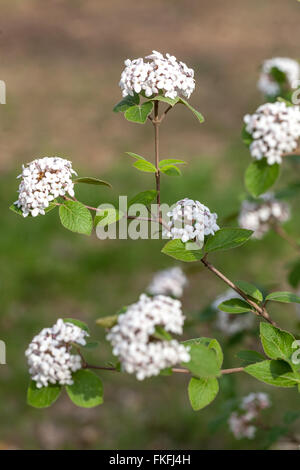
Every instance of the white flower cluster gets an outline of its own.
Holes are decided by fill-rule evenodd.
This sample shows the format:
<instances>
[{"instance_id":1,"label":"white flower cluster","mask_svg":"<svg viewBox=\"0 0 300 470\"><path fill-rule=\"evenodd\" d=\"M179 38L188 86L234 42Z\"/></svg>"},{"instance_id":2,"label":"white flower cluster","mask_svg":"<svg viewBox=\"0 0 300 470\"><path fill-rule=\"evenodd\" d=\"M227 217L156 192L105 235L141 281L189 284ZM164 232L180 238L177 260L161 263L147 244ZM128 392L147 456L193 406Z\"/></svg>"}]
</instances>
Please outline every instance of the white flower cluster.
<instances>
[{"instance_id":1,"label":"white flower cluster","mask_svg":"<svg viewBox=\"0 0 300 470\"><path fill-rule=\"evenodd\" d=\"M138 94L144 91L146 98L162 92L167 97L173 99L179 96L189 98L195 87L194 73L193 69L189 68L182 62L178 62L176 58L167 53L165 57L160 53L155 51L150 55L145 57L132 60L128 59L125 62L125 68L122 73L119 85L121 87L123 96Z\"/></svg>"},{"instance_id":2,"label":"white flower cluster","mask_svg":"<svg viewBox=\"0 0 300 470\"><path fill-rule=\"evenodd\" d=\"M82 366L81 357L76 354L71 354L70 350L73 343L84 346L86 343L85 338L89 334L79 327L71 323L58 319L56 323L50 328L45 328L37 335L33 339L25 353L28 361L29 369L32 379L36 384L37 388L47 387L50 384L70 385L73 383L72 376L72 372L79 370Z\"/></svg>"},{"instance_id":3,"label":"white flower cluster","mask_svg":"<svg viewBox=\"0 0 300 470\"><path fill-rule=\"evenodd\" d=\"M258 88L261 92L267 96L273 97L278 95L281 90L280 84L276 80L272 74L272 69L277 69L285 75L285 81L284 85L287 85L291 89L299 85L297 83L300 78L300 67L298 62L290 58L280 57L276 57L264 61L261 70L261 72L258 83Z\"/></svg>"},{"instance_id":4,"label":"white flower cluster","mask_svg":"<svg viewBox=\"0 0 300 470\"><path fill-rule=\"evenodd\" d=\"M22 210L24 218L30 214L34 217L40 214L44 215L49 203L59 196L63 196L68 193L70 196L74 196L74 184L72 180L72 175L77 173L72 168L72 163L65 159L58 157L45 157L33 161L26 166L24 164L22 174L17 177L22 178L19 188L19 197L15 204Z\"/></svg>"},{"instance_id":5,"label":"white flower cluster","mask_svg":"<svg viewBox=\"0 0 300 470\"><path fill-rule=\"evenodd\" d=\"M268 395L264 393L251 393L242 399L240 407L240 412L233 412L230 416L228 423L231 431L234 435L236 439L246 438L253 439L255 435L257 427L253 423L263 409L268 408L271 406L270 400Z\"/></svg>"},{"instance_id":6,"label":"white flower cluster","mask_svg":"<svg viewBox=\"0 0 300 470\"><path fill-rule=\"evenodd\" d=\"M261 202L247 201L246 199L242 204L238 220L240 227L254 231L253 236L254 238L261 239L270 229L272 225L285 222L290 218L290 210L288 204L282 201L276 200L272 193L267 193L261 196Z\"/></svg>"},{"instance_id":7,"label":"white flower cluster","mask_svg":"<svg viewBox=\"0 0 300 470\"><path fill-rule=\"evenodd\" d=\"M191 359L187 348L175 340L158 340L153 337L155 333L156 327L160 326L170 333L178 334L182 334L182 329L184 322L184 318L181 308L181 302L166 296L161 295L151 298L144 294L142 294L137 302L129 306L126 312L118 316L118 322L108 333L107 338L111 343L113 347L113 355L118 356L124 370L128 373L135 373L138 380L142 380L147 377L158 375L161 370L172 366L182 362L187 362Z\"/></svg>"},{"instance_id":8,"label":"white flower cluster","mask_svg":"<svg viewBox=\"0 0 300 470\"><path fill-rule=\"evenodd\" d=\"M188 282L187 278L180 267L174 267L172 268L163 270L156 273L153 278L147 289L146 289L149 294L154 295L162 295L171 296L177 298L182 297L184 288Z\"/></svg>"},{"instance_id":9,"label":"white flower cluster","mask_svg":"<svg viewBox=\"0 0 300 470\"><path fill-rule=\"evenodd\" d=\"M217 319L215 324L216 328L226 335L231 336L239 332L249 329L253 326L254 316L246 314L236 315L229 314L218 309L218 306L222 303L233 298L242 298L232 289L228 289L228 290L216 298L211 307L217 311Z\"/></svg>"},{"instance_id":10,"label":"white flower cluster","mask_svg":"<svg viewBox=\"0 0 300 470\"><path fill-rule=\"evenodd\" d=\"M253 140L250 145L250 152L253 158L259 160L266 157L268 164L281 163L283 155L293 152L297 147L300 134L300 110L299 106L288 106L283 102L277 102L273 103L267 103L260 106L253 115L248 114L243 118L246 125L245 129L252 136Z\"/></svg>"},{"instance_id":11,"label":"white flower cluster","mask_svg":"<svg viewBox=\"0 0 300 470\"><path fill-rule=\"evenodd\" d=\"M213 235L219 228L216 222L217 218L217 214L211 213L209 209L198 201L185 198L185 199L178 201L173 209L167 213L169 220L168 224L169 230L164 230L163 235L172 239L181 239L183 243L190 241L194 241L198 243L201 248L203 245L204 237L211 234Z\"/></svg>"}]
</instances>

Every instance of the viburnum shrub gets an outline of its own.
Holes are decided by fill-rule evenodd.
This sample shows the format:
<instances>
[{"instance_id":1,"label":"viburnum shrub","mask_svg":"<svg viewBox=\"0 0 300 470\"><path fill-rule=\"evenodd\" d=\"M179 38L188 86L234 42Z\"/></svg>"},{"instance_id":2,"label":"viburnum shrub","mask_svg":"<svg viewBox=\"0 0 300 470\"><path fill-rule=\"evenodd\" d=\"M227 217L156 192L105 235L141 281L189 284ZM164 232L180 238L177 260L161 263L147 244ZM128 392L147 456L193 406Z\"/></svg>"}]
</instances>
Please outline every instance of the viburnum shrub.
<instances>
[{"instance_id":1,"label":"viburnum shrub","mask_svg":"<svg viewBox=\"0 0 300 470\"><path fill-rule=\"evenodd\" d=\"M243 350L238 353L239 367L229 369L223 368L223 348L215 338L200 337L181 341L185 317L180 299L189 280L180 267L174 267L157 273L140 298L114 315L98 319L97 324L105 328L114 358L109 365L89 364L84 357L86 348L97 347L98 343L89 339L89 330L86 324L77 319L61 318L51 327L44 329L34 337L26 352L31 378L27 398L29 404L35 407L46 407L55 402L64 387L74 404L87 408L101 404L103 400L102 382L93 370L134 374L139 381L158 374L166 376L176 373L189 376L188 394L192 409L199 410L210 404L219 393L219 380L231 374L248 374L255 380L277 387L300 389L299 345L292 333L286 330L284 324L279 325L272 319L272 302L300 303L300 297L292 292L267 292L253 283L232 280L211 263L210 254L237 248L246 243L255 243L255 238L261 238L272 229L299 252L300 247L281 225L291 217L289 205L281 199L292 192L297 183L277 193L269 191L279 176L280 165L297 154L300 134L300 108L286 98L291 97L293 82L299 78L299 64L291 59L275 58L264 62L258 85L269 101L244 118L243 140L248 147L252 161L245 174L245 184L249 194L242 203L237 227L225 227L216 214L202 202L190 199L188 194L166 209L161 199L161 175L180 176L183 160L172 158L160 159L160 129L169 112L185 107L194 114L200 124L204 121L203 116L188 101L195 87L194 71L171 55L154 52L145 58L126 60L120 82L123 98L114 108L114 112L123 114L128 121L140 124L149 123L154 129L155 156L153 162L135 153L129 152L134 161L134 169L154 175L155 189L142 191L129 201L125 210L89 206L76 198L76 184L104 185L110 187L110 183L94 177L78 177L69 160L55 156L36 159L22 168L18 200L11 206L12 210L24 217L36 217L58 208L61 225L74 232L90 235L92 231L123 223L143 222L154 226L153 238L168 239L161 252L183 263L197 262L227 286L227 290L200 314L200 320L213 321L213 328L222 332L225 346L237 335L246 334L258 337L253 321L255 317L260 321L259 338L264 354L254 350ZM261 392L256 392L236 401L224 416L236 438L253 438L260 425L260 413L271 406L268 396ZM300 281L300 265L298 261L289 272L289 283L296 289ZM288 426L279 428L275 438L288 433ZM300 415L296 414L284 418L288 425ZM141 206L146 209L146 215L139 214ZM139 209L135 214L132 210L136 204Z\"/></svg>"}]
</instances>

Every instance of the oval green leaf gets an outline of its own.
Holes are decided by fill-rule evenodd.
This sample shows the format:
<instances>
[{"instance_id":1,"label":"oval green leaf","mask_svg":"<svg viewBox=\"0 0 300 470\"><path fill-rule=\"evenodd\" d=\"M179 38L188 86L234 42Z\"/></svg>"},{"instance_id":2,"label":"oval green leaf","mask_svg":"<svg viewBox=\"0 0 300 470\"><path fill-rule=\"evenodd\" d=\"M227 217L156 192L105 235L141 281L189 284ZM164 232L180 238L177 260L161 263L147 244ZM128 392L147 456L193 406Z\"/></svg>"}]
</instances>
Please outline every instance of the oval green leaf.
<instances>
[{"instance_id":1,"label":"oval green leaf","mask_svg":"<svg viewBox=\"0 0 300 470\"><path fill-rule=\"evenodd\" d=\"M31 406L37 408L46 408L52 405L58 398L61 392L61 385L53 385L51 384L47 387L37 388L35 381L31 380L27 392L27 403Z\"/></svg>"},{"instance_id":2,"label":"oval green leaf","mask_svg":"<svg viewBox=\"0 0 300 470\"><path fill-rule=\"evenodd\" d=\"M203 250L207 253L215 251L232 249L242 245L250 238L253 232L249 230L238 228L224 228L217 231L214 236L208 239Z\"/></svg>"},{"instance_id":3,"label":"oval green leaf","mask_svg":"<svg viewBox=\"0 0 300 470\"><path fill-rule=\"evenodd\" d=\"M67 385L66 390L72 402L79 407L90 408L97 406L103 403L103 388L102 383L100 379L97 375L92 372L88 370L81 369L73 374L72 378L74 382L73 385Z\"/></svg>"}]
</instances>

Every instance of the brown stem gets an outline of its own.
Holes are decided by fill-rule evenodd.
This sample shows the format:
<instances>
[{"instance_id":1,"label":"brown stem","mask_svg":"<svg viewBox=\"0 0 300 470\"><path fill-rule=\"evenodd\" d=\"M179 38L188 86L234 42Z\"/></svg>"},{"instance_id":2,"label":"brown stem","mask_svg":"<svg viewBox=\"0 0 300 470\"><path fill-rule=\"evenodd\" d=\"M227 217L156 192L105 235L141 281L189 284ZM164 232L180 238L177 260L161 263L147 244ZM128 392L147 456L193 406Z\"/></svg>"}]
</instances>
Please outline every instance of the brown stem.
<instances>
[{"instance_id":1,"label":"brown stem","mask_svg":"<svg viewBox=\"0 0 300 470\"><path fill-rule=\"evenodd\" d=\"M235 291L253 308L253 313L264 318L268 322L276 327L276 324L270 317L268 313L264 307L261 307L255 302L251 299L231 281L223 274L216 268L210 263L207 260L207 253L201 260L205 267L206 267Z\"/></svg>"},{"instance_id":2,"label":"brown stem","mask_svg":"<svg viewBox=\"0 0 300 470\"><path fill-rule=\"evenodd\" d=\"M242 372L244 371L244 368L243 367L239 367L237 368L233 368L225 369L221 370L221 374L229 374L233 373Z\"/></svg>"},{"instance_id":3,"label":"brown stem","mask_svg":"<svg viewBox=\"0 0 300 470\"><path fill-rule=\"evenodd\" d=\"M273 229L276 233L279 236L283 239L292 247L298 252L300 252L300 244L299 246L295 239L288 234L281 225L277 224L273 224Z\"/></svg>"},{"instance_id":4,"label":"brown stem","mask_svg":"<svg viewBox=\"0 0 300 470\"><path fill-rule=\"evenodd\" d=\"M83 362L83 368L95 369L99 370L112 371L118 371L115 367L111 367L99 366L89 364L84 361ZM245 369L242 367L238 367L240 368L223 369L221 370L221 374L229 374L234 373L241 372ZM188 369L182 368L172 368L172 372L176 373L191 374L191 373Z\"/></svg>"},{"instance_id":5,"label":"brown stem","mask_svg":"<svg viewBox=\"0 0 300 470\"><path fill-rule=\"evenodd\" d=\"M160 180L159 159L159 127L160 123L159 116L159 102L155 100L154 105L154 117L152 121L154 127L155 135L155 163L156 171L155 175L156 181L157 198L158 212L158 217L160 217Z\"/></svg>"}]
</instances>

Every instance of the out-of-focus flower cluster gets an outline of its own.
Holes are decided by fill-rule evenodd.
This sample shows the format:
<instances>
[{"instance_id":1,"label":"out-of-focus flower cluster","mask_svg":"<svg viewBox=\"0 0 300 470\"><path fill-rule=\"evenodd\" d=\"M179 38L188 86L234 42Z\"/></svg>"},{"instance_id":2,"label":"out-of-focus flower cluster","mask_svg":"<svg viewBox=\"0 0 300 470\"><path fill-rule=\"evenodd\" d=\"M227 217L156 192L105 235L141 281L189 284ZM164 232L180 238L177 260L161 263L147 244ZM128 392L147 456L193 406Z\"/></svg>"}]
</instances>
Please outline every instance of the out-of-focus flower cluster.
<instances>
[{"instance_id":1,"label":"out-of-focus flower cluster","mask_svg":"<svg viewBox=\"0 0 300 470\"><path fill-rule=\"evenodd\" d=\"M173 239L181 239L183 243L190 241L196 242L201 248L203 245L204 237L208 235L213 235L219 228L216 222L217 220L217 214L211 213L209 209L198 201L185 198L185 199L178 201L175 205L172 210L167 213L169 219L168 223L169 230L164 230L163 235Z\"/></svg>"},{"instance_id":2,"label":"out-of-focus flower cluster","mask_svg":"<svg viewBox=\"0 0 300 470\"><path fill-rule=\"evenodd\" d=\"M172 268L163 270L156 273L153 278L146 290L151 295L164 295L173 297L178 298L182 297L184 288L188 282L187 278L180 267L174 267Z\"/></svg>"},{"instance_id":3,"label":"out-of-focus flower cluster","mask_svg":"<svg viewBox=\"0 0 300 470\"><path fill-rule=\"evenodd\" d=\"M260 106L253 115L247 114L244 118L246 132L251 135L253 140L250 145L250 152L252 157L258 161L265 157L269 165L282 162L282 156L292 152L297 149L300 132L300 110L299 106L288 106L283 102L277 102L273 103L267 103Z\"/></svg>"},{"instance_id":4,"label":"out-of-focus flower cluster","mask_svg":"<svg viewBox=\"0 0 300 470\"><path fill-rule=\"evenodd\" d=\"M68 194L73 197L74 195L74 184L72 180L72 175L77 173L72 168L72 163L65 159L58 157L45 157L33 161L26 166L24 164L22 174L18 177L22 179L19 188L19 198L15 203L17 207L21 209L25 218L29 215L34 217L40 214L44 215L50 203L56 198Z\"/></svg>"},{"instance_id":5,"label":"out-of-focus flower cluster","mask_svg":"<svg viewBox=\"0 0 300 470\"><path fill-rule=\"evenodd\" d=\"M255 238L260 239L269 231L272 226L286 222L290 217L290 210L288 204L275 198L273 193L267 193L261 196L261 200L257 202L244 200L242 204L238 220L240 227L254 231L253 236Z\"/></svg>"},{"instance_id":6,"label":"out-of-focus flower cluster","mask_svg":"<svg viewBox=\"0 0 300 470\"><path fill-rule=\"evenodd\" d=\"M228 421L229 427L231 431L234 435L236 439L241 439L243 438L254 439L257 428L255 425L255 421L260 415L261 411L271 406L270 400L268 395L264 393L251 393L243 398L240 405L238 412L233 412L230 416Z\"/></svg>"},{"instance_id":7,"label":"out-of-focus flower cluster","mask_svg":"<svg viewBox=\"0 0 300 470\"><path fill-rule=\"evenodd\" d=\"M29 367L29 372L32 378L36 383L37 388L46 387L50 384L71 385L73 382L72 377L72 373L78 370L82 367L81 357L77 354L71 354L72 343L83 347L86 343L85 337L89 335L86 331L71 323L58 319L56 323L50 328L45 328L37 335L33 339L25 353Z\"/></svg>"},{"instance_id":8,"label":"out-of-focus flower cluster","mask_svg":"<svg viewBox=\"0 0 300 470\"><path fill-rule=\"evenodd\" d=\"M132 60L128 59L125 62L125 69L123 70L119 84L121 88L123 96L138 94L142 92L148 97L161 93L165 96L173 99L179 96L189 98L195 88L194 69L188 68L185 63L177 61L177 58L167 53L165 57L160 53L154 50L151 55L145 57Z\"/></svg>"},{"instance_id":9,"label":"out-of-focus flower cluster","mask_svg":"<svg viewBox=\"0 0 300 470\"><path fill-rule=\"evenodd\" d=\"M166 296L160 295L152 298L142 294L137 302L129 306L124 314L119 315L117 324L108 332L107 338L111 343L113 347L113 354L119 358L124 371L131 374L135 374L138 380L143 380L144 378L159 374L161 370L175 365L182 362L188 362L190 359L188 348L173 339L169 340L159 340L155 338L156 328L161 327L167 332L177 334L182 334L182 330L185 318L182 313L181 302Z\"/></svg>"},{"instance_id":10,"label":"out-of-focus flower cluster","mask_svg":"<svg viewBox=\"0 0 300 470\"><path fill-rule=\"evenodd\" d=\"M254 320L254 316L246 314L238 314L240 315L229 314L218 309L218 306L222 303L228 300L235 298L242 298L233 290L228 288L228 290L216 298L212 304L212 308L217 311L217 318L215 324L216 328L221 332L227 336L231 336L242 331L247 330L252 328Z\"/></svg>"},{"instance_id":11,"label":"out-of-focus flower cluster","mask_svg":"<svg viewBox=\"0 0 300 470\"><path fill-rule=\"evenodd\" d=\"M290 58L282 57L276 57L264 61L261 70L261 72L258 83L258 89L265 95L271 97L275 97L279 95L281 91L281 86L285 86L289 89L295 88L300 78L300 67L298 62ZM284 75L281 80L276 79L276 75L274 72L279 71L281 75Z\"/></svg>"}]
</instances>

